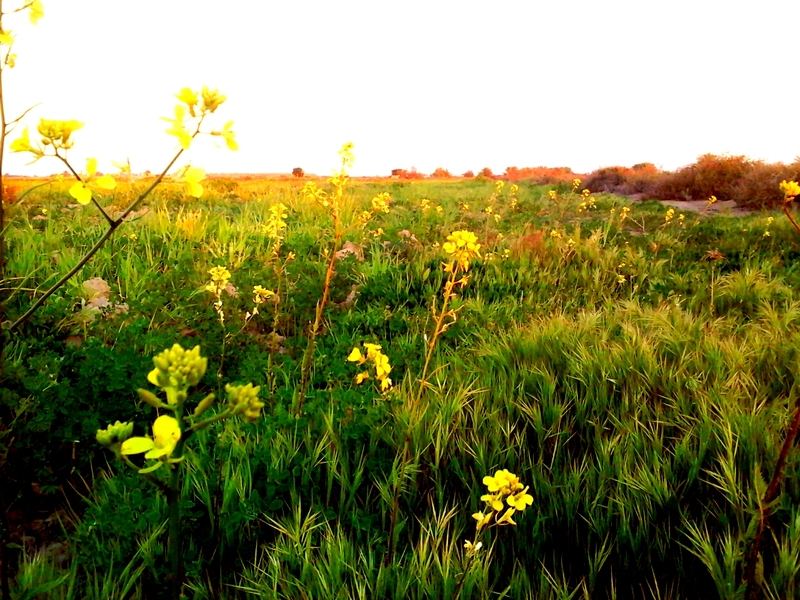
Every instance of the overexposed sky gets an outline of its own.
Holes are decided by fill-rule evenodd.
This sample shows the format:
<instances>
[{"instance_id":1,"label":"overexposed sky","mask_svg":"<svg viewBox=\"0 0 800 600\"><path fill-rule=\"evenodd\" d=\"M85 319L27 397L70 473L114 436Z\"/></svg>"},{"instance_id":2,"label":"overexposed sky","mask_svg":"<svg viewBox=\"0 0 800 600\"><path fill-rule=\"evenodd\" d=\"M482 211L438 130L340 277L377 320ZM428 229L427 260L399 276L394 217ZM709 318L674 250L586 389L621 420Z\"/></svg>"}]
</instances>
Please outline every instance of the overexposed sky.
<instances>
[{"instance_id":1,"label":"overexposed sky","mask_svg":"<svg viewBox=\"0 0 800 600\"><path fill-rule=\"evenodd\" d=\"M186 161L212 172L288 172L299 166L309 173L328 174L336 164L338 148L346 141L355 142L355 175L388 175L392 168L415 168L426 174L441 166L456 174L487 167L501 174L507 167L568 166L581 173L603 166L652 162L666 169L678 168L706 152L741 154L773 162L791 162L800 152L800 77L797 72L800 49L795 25L800 22L800 2L794 0L747 2L708 0L523 0L483 2L439 0L44 0L45 16L36 27L11 14L3 22L16 36L17 68L5 71L5 101L10 119L32 103L43 102L25 120L33 133L40 117L84 121L69 158L82 170L86 156L98 157L101 171L112 171L110 162L130 158L134 171L161 170L176 149L176 139L163 133L168 124L158 118L171 115L180 88L218 87L229 99L218 111L219 127L232 118L241 150L232 153L207 137L194 142ZM64 170L51 158L26 168L27 156L6 153L5 173L47 174Z\"/></svg>"}]
</instances>

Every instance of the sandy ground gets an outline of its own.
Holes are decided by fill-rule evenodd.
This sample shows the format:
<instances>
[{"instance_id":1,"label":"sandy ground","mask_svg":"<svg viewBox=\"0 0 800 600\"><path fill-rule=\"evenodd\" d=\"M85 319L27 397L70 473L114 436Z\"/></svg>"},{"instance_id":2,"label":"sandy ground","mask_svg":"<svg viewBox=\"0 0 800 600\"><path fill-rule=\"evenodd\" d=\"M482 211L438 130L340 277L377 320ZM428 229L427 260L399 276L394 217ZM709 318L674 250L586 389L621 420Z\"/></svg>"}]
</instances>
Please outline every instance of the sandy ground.
<instances>
[{"instance_id":1,"label":"sandy ground","mask_svg":"<svg viewBox=\"0 0 800 600\"><path fill-rule=\"evenodd\" d=\"M728 216L741 216L753 212L747 209L738 207L737 203L731 200L727 201L719 201L709 206L708 202L704 200L693 200L689 201L688 200L667 200L661 201L662 204L673 207L677 210L685 212L692 212ZM641 195L637 194L629 197L633 201L639 201L645 198Z\"/></svg>"}]
</instances>

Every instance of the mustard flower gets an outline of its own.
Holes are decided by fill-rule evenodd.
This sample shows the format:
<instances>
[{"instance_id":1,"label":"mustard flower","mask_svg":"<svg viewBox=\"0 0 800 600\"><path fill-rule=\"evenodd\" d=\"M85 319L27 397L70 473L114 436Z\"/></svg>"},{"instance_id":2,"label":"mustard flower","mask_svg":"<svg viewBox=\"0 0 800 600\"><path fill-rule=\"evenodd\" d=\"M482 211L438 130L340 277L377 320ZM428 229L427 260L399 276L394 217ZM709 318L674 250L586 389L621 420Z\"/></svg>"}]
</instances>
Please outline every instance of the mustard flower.
<instances>
[{"instance_id":1,"label":"mustard flower","mask_svg":"<svg viewBox=\"0 0 800 600\"><path fill-rule=\"evenodd\" d=\"M452 232L447 238L448 241L441 246L446 253L452 255L464 271L469 269L470 259L481 257L479 251L481 246L477 241L475 234L466 230Z\"/></svg>"},{"instance_id":2,"label":"mustard flower","mask_svg":"<svg viewBox=\"0 0 800 600\"><path fill-rule=\"evenodd\" d=\"M783 180L780 184L780 190L784 192L785 202L791 202L796 196L800 195L800 186L797 182L793 181L789 181Z\"/></svg>"},{"instance_id":3,"label":"mustard flower","mask_svg":"<svg viewBox=\"0 0 800 600\"><path fill-rule=\"evenodd\" d=\"M96 178L97 168L97 159L93 158L87 158L87 175L84 179L73 184L69 190L70 195L74 198L81 204L88 204L92 198L92 192L89 186L96 187L106 190L113 190L116 186L116 182L111 176L105 175Z\"/></svg>"},{"instance_id":4,"label":"mustard flower","mask_svg":"<svg viewBox=\"0 0 800 600\"><path fill-rule=\"evenodd\" d=\"M153 437L131 437L123 442L120 450L123 455L128 455L145 453L145 459L166 459L172 454L181 436L181 430L178 422L174 417L163 415L156 419L153 425Z\"/></svg>"},{"instance_id":5,"label":"mustard flower","mask_svg":"<svg viewBox=\"0 0 800 600\"><path fill-rule=\"evenodd\" d=\"M371 202L373 211L377 212L381 212L388 213L389 209L390 195L386 192L382 192L373 198Z\"/></svg>"},{"instance_id":6,"label":"mustard flower","mask_svg":"<svg viewBox=\"0 0 800 600\"><path fill-rule=\"evenodd\" d=\"M507 499L507 504L511 507L518 511L522 511L528 506L532 505L533 501L533 497L527 493L529 488L527 485L526 487L517 493L510 495Z\"/></svg>"},{"instance_id":7,"label":"mustard flower","mask_svg":"<svg viewBox=\"0 0 800 600\"><path fill-rule=\"evenodd\" d=\"M149 382L160 388L184 389L198 384L205 374L207 367L207 358L201 356L199 345L190 350L186 350L178 344L174 344L170 349L165 350L154 357L153 361L155 368L146 376ZM168 395L169 403L174 405L175 401Z\"/></svg>"}]
</instances>

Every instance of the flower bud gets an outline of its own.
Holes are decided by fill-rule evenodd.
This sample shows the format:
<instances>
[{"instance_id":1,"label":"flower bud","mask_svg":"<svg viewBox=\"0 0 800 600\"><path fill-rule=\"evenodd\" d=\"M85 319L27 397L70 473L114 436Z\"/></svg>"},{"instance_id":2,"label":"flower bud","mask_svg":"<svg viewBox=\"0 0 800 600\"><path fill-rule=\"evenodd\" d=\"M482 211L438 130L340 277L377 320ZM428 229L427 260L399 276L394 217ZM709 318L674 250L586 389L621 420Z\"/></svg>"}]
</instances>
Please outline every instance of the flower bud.
<instances>
[{"instance_id":1,"label":"flower bud","mask_svg":"<svg viewBox=\"0 0 800 600\"><path fill-rule=\"evenodd\" d=\"M133 432L133 423L116 421L113 425L108 425L105 430L97 430L96 436L97 442L106 447L112 446L129 439Z\"/></svg>"},{"instance_id":2,"label":"flower bud","mask_svg":"<svg viewBox=\"0 0 800 600\"><path fill-rule=\"evenodd\" d=\"M211 407L215 399L215 394L211 393L201 400L198 404L194 411L193 416L198 417L202 415L207 409Z\"/></svg>"},{"instance_id":3,"label":"flower bud","mask_svg":"<svg viewBox=\"0 0 800 600\"><path fill-rule=\"evenodd\" d=\"M151 392L147 390L141 389L137 389L140 399L145 402L156 408L166 408L166 405L160 400Z\"/></svg>"}]
</instances>

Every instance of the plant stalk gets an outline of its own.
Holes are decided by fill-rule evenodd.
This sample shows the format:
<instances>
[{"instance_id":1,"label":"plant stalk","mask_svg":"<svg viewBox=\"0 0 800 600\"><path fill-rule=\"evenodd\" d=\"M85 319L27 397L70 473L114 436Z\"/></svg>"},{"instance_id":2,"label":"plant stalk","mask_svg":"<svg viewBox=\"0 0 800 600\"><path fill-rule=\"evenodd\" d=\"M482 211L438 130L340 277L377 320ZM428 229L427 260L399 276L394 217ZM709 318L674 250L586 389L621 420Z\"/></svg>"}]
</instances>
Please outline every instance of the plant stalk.
<instances>
[{"instance_id":1,"label":"plant stalk","mask_svg":"<svg viewBox=\"0 0 800 600\"><path fill-rule=\"evenodd\" d=\"M746 571L747 596L749 600L757 600L761 596L758 585L755 580L757 563L760 549L767 526L767 521L772 512L772 504L777 498L785 464L800 428L800 401L797 405L793 421L788 431L779 455L772 478L760 506L758 526L748 555Z\"/></svg>"}]
</instances>

